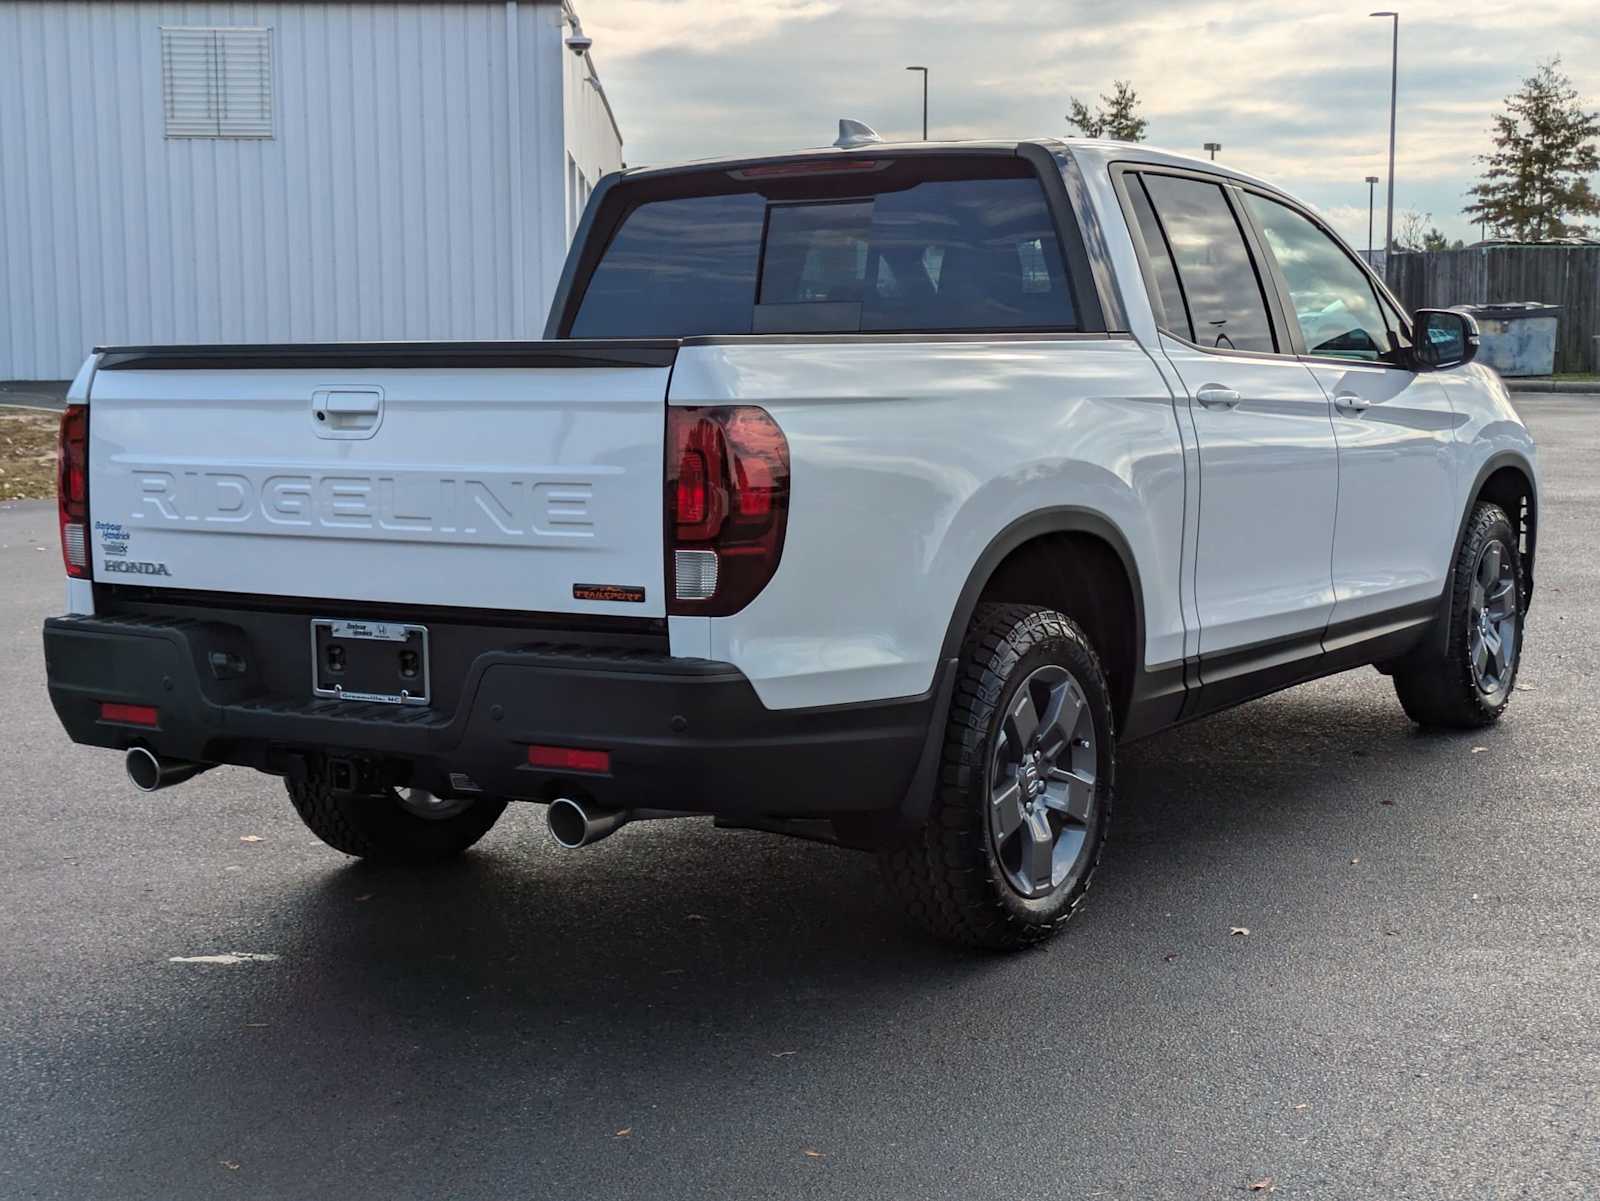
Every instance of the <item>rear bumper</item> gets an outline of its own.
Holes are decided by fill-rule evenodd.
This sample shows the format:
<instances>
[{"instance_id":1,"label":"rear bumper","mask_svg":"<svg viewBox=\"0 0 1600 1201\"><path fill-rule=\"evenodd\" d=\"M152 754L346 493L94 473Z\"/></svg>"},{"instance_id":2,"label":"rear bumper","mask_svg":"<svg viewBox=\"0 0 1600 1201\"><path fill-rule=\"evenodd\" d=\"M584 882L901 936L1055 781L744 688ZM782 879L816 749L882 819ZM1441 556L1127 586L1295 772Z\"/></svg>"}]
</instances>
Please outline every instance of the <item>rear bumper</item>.
<instances>
[{"instance_id":1,"label":"rear bumper","mask_svg":"<svg viewBox=\"0 0 1600 1201\"><path fill-rule=\"evenodd\" d=\"M76 743L121 749L140 744L171 758L244 765L280 775L297 775L314 754L349 758L375 779L418 786L444 796L474 787L488 794L535 800L582 794L605 806L681 809L727 816L806 817L903 809L929 778L937 743L929 736L946 669L927 695L880 703L781 712L764 708L747 678L729 663L674 658L658 652L538 642L485 650L470 659L446 709L322 700L281 686L283 655L306 663L303 645L286 646L247 620L97 616L47 619L43 635L50 698L63 725ZM532 768L526 750L531 743L607 750L611 769L603 774ZM102 721L103 701L157 708L154 729Z\"/></svg>"}]
</instances>

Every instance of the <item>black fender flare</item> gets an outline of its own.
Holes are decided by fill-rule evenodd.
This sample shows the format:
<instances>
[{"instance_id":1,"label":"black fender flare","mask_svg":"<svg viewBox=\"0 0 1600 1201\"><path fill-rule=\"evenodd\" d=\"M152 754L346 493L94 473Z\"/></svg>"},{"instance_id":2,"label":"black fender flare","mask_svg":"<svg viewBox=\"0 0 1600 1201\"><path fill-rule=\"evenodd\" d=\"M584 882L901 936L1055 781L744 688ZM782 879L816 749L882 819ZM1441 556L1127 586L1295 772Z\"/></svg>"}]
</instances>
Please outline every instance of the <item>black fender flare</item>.
<instances>
[{"instance_id":1,"label":"black fender flare","mask_svg":"<svg viewBox=\"0 0 1600 1201\"><path fill-rule=\"evenodd\" d=\"M1529 501L1528 555L1524 567L1524 609L1531 602L1539 501L1534 470L1526 457L1517 451L1505 450L1491 455L1479 469L1470 489L1458 523L1457 537L1452 543L1445 587L1442 591L1433 634L1423 645L1431 642L1440 654L1448 654L1450 614L1454 590L1451 577L1472 514L1490 477L1504 468L1511 467L1524 477ZM1519 514L1508 514L1515 524Z\"/></svg>"},{"instance_id":2,"label":"black fender flare","mask_svg":"<svg viewBox=\"0 0 1600 1201\"><path fill-rule=\"evenodd\" d=\"M956 657L984 587L1005 558L1022 545L1039 537L1057 534L1087 534L1106 542L1116 554L1128 579L1134 603L1134 662L1136 671L1144 667L1145 619L1142 583L1131 547L1119 528L1100 512L1076 506L1057 506L1033 511L1013 521L994 536L976 561L958 597L941 649L941 661Z\"/></svg>"},{"instance_id":3,"label":"black fender flare","mask_svg":"<svg viewBox=\"0 0 1600 1201\"><path fill-rule=\"evenodd\" d=\"M961 644L985 586L1006 557L1022 545L1038 537L1059 534L1087 534L1102 540L1112 548L1127 575L1134 602L1135 632L1135 699L1143 674L1145 629L1142 584L1131 547L1119 529L1100 512L1075 506L1059 506L1034 511L1015 520L994 536L977 559L957 599L940 652L933 693L935 698L926 739L914 777L900 808L899 819L909 828L926 820L937 782L946 724L953 695Z\"/></svg>"}]
</instances>

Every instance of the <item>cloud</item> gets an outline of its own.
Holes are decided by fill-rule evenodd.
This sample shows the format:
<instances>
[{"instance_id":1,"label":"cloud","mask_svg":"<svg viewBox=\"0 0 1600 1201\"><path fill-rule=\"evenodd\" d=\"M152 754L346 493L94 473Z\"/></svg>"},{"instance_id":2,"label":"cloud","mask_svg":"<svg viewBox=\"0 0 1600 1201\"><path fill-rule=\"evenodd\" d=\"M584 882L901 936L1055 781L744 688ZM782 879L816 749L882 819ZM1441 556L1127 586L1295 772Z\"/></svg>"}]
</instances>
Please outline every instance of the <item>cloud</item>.
<instances>
[{"instance_id":1,"label":"cloud","mask_svg":"<svg viewBox=\"0 0 1600 1201\"><path fill-rule=\"evenodd\" d=\"M1358 209L1364 246L1367 174L1387 174L1390 26L1360 10L1294 12L1278 0L1124 0L1114 5L992 0L580 0L583 19L625 135L629 162L663 161L827 144L841 115L865 120L893 139L920 135L921 81L902 69L911 62L931 67L930 120L935 138L1068 134L1064 119L1070 97L1094 98L1120 79L1130 79L1142 98L1152 143L1198 155L1205 141L1221 141L1226 162L1279 183L1328 210ZM1400 28L1400 113L1396 208L1429 211L1451 237L1472 234L1459 211L1486 149L1491 116L1522 77L1555 51L1592 107L1600 107L1600 30L1590 0L1557 0L1497 10L1467 9L1444 0L1408 0Z\"/></svg>"}]
</instances>

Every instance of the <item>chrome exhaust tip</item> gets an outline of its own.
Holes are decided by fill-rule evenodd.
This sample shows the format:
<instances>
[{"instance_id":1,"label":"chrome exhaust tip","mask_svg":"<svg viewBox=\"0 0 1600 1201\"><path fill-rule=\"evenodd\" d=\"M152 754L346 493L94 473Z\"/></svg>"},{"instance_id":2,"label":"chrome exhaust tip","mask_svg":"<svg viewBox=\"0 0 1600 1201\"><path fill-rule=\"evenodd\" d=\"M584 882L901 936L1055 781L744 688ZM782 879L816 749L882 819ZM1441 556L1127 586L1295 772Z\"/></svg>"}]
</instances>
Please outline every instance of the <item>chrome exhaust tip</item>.
<instances>
[{"instance_id":1,"label":"chrome exhaust tip","mask_svg":"<svg viewBox=\"0 0 1600 1201\"><path fill-rule=\"evenodd\" d=\"M161 757L143 746L134 746L126 752L125 767L129 781L142 792L152 792L184 782L209 769L211 765Z\"/></svg>"},{"instance_id":2,"label":"chrome exhaust tip","mask_svg":"<svg viewBox=\"0 0 1600 1201\"><path fill-rule=\"evenodd\" d=\"M595 843L613 833L631 820L632 815L627 810L611 810L595 808L577 800L563 797L550 801L546 813L547 827L551 835L562 848L572 850Z\"/></svg>"}]
</instances>

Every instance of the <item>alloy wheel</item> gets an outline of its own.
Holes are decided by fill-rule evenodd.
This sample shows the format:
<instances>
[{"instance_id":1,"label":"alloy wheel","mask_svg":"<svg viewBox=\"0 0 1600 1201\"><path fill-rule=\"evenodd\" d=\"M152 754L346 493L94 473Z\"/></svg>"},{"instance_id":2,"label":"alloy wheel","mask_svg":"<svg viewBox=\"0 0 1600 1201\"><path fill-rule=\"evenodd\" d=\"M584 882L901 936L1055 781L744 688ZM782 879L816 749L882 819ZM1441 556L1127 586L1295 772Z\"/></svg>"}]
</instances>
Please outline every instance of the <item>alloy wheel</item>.
<instances>
[{"instance_id":1,"label":"alloy wheel","mask_svg":"<svg viewBox=\"0 0 1600 1201\"><path fill-rule=\"evenodd\" d=\"M1486 543L1475 567L1470 593L1468 617L1468 650L1473 680L1480 692L1491 699L1497 698L1510 687L1515 669L1519 613L1514 559L1505 545L1497 538Z\"/></svg>"},{"instance_id":2,"label":"alloy wheel","mask_svg":"<svg viewBox=\"0 0 1600 1201\"><path fill-rule=\"evenodd\" d=\"M997 735L989 772L989 829L1000 865L1010 887L1031 901L1048 896L1077 873L1095 816L1097 744L1092 711L1080 682L1064 667L1049 664L1033 671L1014 694Z\"/></svg>"}]
</instances>

